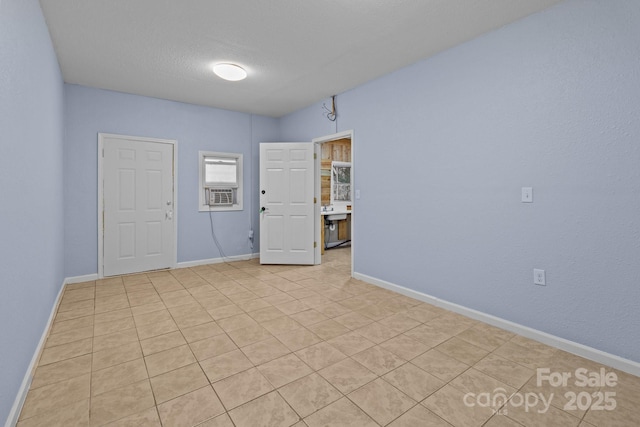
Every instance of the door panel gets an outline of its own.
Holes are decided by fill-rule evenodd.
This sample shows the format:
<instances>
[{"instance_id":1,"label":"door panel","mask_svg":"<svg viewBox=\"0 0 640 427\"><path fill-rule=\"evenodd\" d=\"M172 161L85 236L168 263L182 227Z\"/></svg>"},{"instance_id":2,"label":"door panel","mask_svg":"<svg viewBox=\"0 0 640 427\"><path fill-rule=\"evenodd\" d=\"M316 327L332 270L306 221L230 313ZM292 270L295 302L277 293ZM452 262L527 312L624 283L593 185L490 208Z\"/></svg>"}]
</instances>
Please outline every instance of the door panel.
<instances>
[{"instance_id":1,"label":"door panel","mask_svg":"<svg viewBox=\"0 0 640 427\"><path fill-rule=\"evenodd\" d=\"M261 237L260 260L262 264L314 264L314 149L312 143L261 143L260 148L260 206L264 208L260 215L260 229Z\"/></svg>"},{"instance_id":2,"label":"door panel","mask_svg":"<svg viewBox=\"0 0 640 427\"><path fill-rule=\"evenodd\" d=\"M173 266L174 240L174 227L172 218L174 197L173 190L173 144L113 135L102 137L104 153L103 164L103 275L108 276L166 268Z\"/></svg>"}]
</instances>

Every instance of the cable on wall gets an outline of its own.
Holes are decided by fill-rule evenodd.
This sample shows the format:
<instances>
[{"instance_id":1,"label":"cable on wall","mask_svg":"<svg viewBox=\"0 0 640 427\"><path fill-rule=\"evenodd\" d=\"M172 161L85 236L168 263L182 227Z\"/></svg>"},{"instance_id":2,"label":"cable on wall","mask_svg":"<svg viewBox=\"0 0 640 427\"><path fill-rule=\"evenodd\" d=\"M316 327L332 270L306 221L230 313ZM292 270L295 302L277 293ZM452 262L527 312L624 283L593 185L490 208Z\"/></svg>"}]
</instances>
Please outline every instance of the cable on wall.
<instances>
[{"instance_id":1,"label":"cable on wall","mask_svg":"<svg viewBox=\"0 0 640 427\"><path fill-rule=\"evenodd\" d=\"M211 235L215 245L217 248L224 262L229 262L229 258L225 253L215 233L214 228L212 214L211 206L209 206L209 213L210 225Z\"/></svg>"},{"instance_id":2,"label":"cable on wall","mask_svg":"<svg viewBox=\"0 0 640 427\"><path fill-rule=\"evenodd\" d=\"M336 95L331 96L331 109L328 108L324 102L322 108L326 111L325 116L329 121L335 122L337 118L336 104L335 101Z\"/></svg>"}]
</instances>

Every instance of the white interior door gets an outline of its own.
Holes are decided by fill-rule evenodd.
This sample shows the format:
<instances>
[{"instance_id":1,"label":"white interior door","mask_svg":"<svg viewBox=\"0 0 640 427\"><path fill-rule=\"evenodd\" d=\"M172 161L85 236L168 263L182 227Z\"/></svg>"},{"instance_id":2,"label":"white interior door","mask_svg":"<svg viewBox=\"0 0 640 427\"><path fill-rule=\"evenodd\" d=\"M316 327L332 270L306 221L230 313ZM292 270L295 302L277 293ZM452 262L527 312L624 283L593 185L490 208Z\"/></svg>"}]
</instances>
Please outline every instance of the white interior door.
<instances>
[{"instance_id":1,"label":"white interior door","mask_svg":"<svg viewBox=\"0 0 640 427\"><path fill-rule=\"evenodd\" d=\"M313 265L315 259L314 244L314 143L260 143L260 264L298 264Z\"/></svg>"},{"instance_id":2,"label":"white interior door","mask_svg":"<svg viewBox=\"0 0 640 427\"><path fill-rule=\"evenodd\" d=\"M103 149L103 275L110 276L172 267L175 241L173 218L174 201L173 170L174 144L147 139L112 135L100 135Z\"/></svg>"}]
</instances>

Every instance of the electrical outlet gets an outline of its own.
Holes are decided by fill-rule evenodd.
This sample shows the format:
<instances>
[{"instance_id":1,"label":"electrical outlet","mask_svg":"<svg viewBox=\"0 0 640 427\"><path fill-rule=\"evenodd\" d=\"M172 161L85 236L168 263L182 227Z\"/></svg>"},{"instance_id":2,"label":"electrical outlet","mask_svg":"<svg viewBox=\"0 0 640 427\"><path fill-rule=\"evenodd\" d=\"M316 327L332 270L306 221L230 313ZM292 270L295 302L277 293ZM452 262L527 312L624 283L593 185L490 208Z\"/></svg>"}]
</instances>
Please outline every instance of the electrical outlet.
<instances>
[{"instance_id":1,"label":"electrical outlet","mask_svg":"<svg viewBox=\"0 0 640 427\"><path fill-rule=\"evenodd\" d=\"M250 241L253 241L254 236L254 232L253 230L249 230L248 237Z\"/></svg>"},{"instance_id":2,"label":"electrical outlet","mask_svg":"<svg viewBox=\"0 0 640 427\"><path fill-rule=\"evenodd\" d=\"M534 284L544 286L546 286L545 270L537 269L533 269L534 275Z\"/></svg>"}]
</instances>

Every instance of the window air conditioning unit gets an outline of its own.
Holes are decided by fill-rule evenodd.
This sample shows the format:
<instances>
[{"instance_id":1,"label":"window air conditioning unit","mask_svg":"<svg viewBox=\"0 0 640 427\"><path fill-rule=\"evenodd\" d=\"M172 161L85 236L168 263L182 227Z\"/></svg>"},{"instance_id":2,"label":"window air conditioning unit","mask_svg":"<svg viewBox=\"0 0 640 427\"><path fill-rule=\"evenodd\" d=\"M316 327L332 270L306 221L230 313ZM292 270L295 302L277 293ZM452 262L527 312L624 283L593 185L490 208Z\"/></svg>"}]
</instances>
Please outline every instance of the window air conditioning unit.
<instances>
[{"instance_id":1,"label":"window air conditioning unit","mask_svg":"<svg viewBox=\"0 0 640 427\"><path fill-rule=\"evenodd\" d=\"M232 206L234 203L234 189L230 188L218 189L208 188L208 202L209 206Z\"/></svg>"}]
</instances>

